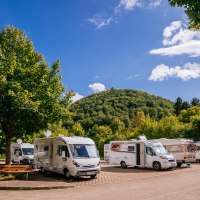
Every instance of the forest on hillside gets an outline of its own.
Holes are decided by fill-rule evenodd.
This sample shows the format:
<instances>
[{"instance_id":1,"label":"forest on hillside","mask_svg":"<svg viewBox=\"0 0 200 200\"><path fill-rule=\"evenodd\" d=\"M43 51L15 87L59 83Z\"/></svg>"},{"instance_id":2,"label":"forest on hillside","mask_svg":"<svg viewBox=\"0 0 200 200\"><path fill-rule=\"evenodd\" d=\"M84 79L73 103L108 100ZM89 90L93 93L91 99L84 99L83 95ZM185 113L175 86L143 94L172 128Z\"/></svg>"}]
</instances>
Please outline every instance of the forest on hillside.
<instances>
[{"instance_id":1,"label":"forest on hillside","mask_svg":"<svg viewBox=\"0 0 200 200\"><path fill-rule=\"evenodd\" d=\"M53 131L51 136L65 135L63 136L80 136L89 137L93 139L97 145L101 156L103 155L103 145L112 140L127 140L133 138L138 138L139 135L146 135L147 139L166 138L192 138L198 142L200 139L200 100L196 98L193 98L190 103L186 101L183 101L179 96L175 102L140 91L126 89L122 90L111 88L113 89L99 93L93 94L74 103L70 104L69 109L70 115L62 121L49 125L49 130ZM31 136L24 134L23 141L33 143L35 138L45 137L43 130ZM4 153L6 149L0 148L0 154ZM2 144L5 138L1 138ZM15 142L18 138L14 138Z\"/></svg>"}]
</instances>

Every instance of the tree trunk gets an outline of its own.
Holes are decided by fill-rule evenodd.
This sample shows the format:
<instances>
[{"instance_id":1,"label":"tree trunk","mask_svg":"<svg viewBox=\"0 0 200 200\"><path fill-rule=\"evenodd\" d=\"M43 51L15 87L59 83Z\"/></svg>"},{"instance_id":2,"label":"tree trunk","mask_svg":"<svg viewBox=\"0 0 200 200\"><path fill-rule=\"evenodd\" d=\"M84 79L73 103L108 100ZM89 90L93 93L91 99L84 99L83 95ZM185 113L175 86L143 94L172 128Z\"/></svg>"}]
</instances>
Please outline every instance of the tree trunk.
<instances>
[{"instance_id":1,"label":"tree trunk","mask_svg":"<svg viewBox=\"0 0 200 200\"><path fill-rule=\"evenodd\" d=\"M11 139L6 139L6 164L10 164L11 162Z\"/></svg>"}]
</instances>

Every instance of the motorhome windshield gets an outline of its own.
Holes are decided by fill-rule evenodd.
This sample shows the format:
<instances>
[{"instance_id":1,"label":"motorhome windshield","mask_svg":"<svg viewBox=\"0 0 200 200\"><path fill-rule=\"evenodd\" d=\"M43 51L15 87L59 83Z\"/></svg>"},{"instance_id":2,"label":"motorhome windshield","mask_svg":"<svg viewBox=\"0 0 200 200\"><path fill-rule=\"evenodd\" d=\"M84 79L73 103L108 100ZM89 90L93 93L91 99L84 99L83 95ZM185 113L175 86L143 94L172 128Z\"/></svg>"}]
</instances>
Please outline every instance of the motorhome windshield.
<instances>
[{"instance_id":1,"label":"motorhome windshield","mask_svg":"<svg viewBox=\"0 0 200 200\"><path fill-rule=\"evenodd\" d=\"M168 152L163 146L157 145L158 146L153 146L153 148L157 155L161 156L170 154Z\"/></svg>"},{"instance_id":2,"label":"motorhome windshield","mask_svg":"<svg viewBox=\"0 0 200 200\"><path fill-rule=\"evenodd\" d=\"M26 155L34 155L34 148L22 148L23 154Z\"/></svg>"},{"instance_id":3,"label":"motorhome windshield","mask_svg":"<svg viewBox=\"0 0 200 200\"><path fill-rule=\"evenodd\" d=\"M71 144L70 147L72 154L74 158L97 158L98 156L97 150L95 145L93 144Z\"/></svg>"}]
</instances>

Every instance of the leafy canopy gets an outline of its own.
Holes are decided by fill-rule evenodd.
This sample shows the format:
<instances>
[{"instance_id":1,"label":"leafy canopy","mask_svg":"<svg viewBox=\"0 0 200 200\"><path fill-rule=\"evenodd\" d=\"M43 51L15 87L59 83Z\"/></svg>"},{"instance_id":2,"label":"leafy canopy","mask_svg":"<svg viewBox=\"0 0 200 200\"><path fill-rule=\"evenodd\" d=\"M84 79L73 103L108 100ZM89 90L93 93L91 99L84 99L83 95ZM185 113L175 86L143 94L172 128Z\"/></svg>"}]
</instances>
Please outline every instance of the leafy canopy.
<instances>
[{"instance_id":1,"label":"leafy canopy","mask_svg":"<svg viewBox=\"0 0 200 200\"><path fill-rule=\"evenodd\" d=\"M0 130L1 130L0 134L5 137L8 147L10 142L13 137L19 137L23 134L31 135L35 132L48 127L48 124L51 124L60 119L68 115L67 107L72 93L65 94L64 87L61 82L61 76L59 75L60 67L60 61L55 62L50 68L46 62L42 55L35 51L33 44L27 36L20 30L12 26L8 26L0 31Z\"/></svg>"},{"instance_id":2,"label":"leafy canopy","mask_svg":"<svg viewBox=\"0 0 200 200\"><path fill-rule=\"evenodd\" d=\"M171 6L185 7L183 8L185 8L185 12L187 15L189 19L189 29L193 29L196 30L200 29L200 1L198 0L168 0Z\"/></svg>"}]
</instances>

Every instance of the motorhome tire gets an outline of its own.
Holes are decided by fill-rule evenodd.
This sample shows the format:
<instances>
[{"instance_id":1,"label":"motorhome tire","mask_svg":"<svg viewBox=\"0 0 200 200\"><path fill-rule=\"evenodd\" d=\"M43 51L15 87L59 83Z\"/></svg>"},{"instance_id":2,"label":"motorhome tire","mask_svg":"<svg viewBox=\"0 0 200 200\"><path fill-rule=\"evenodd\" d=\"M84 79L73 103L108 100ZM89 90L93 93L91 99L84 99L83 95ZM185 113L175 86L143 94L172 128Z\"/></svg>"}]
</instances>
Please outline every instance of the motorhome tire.
<instances>
[{"instance_id":1,"label":"motorhome tire","mask_svg":"<svg viewBox=\"0 0 200 200\"><path fill-rule=\"evenodd\" d=\"M161 170L161 166L160 162L155 161L153 164L153 166L154 170L158 171Z\"/></svg>"},{"instance_id":2,"label":"motorhome tire","mask_svg":"<svg viewBox=\"0 0 200 200\"><path fill-rule=\"evenodd\" d=\"M92 178L90 179L95 179L97 175L96 174L94 175L89 176Z\"/></svg>"},{"instance_id":3,"label":"motorhome tire","mask_svg":"<svg viewBox=\"0 0 200 200\"><path fill-rule=\"evenodd\" d=\"M181 167L182 165L182 163L178 162L177 165L177 167Z\"/></svg>"},{"instance_id":4,"label":"motorhome tire","mask_svg":"<svg viewBox=\"0 0 200 200\"><path fill-rule=\"evenodd\" d=\"M64 169L64 174L67 180L68 180L72 177L71 176L68 169Z\"/></svg>"},{"instance_id":5,"label":"motorhome tire","mask_svg":"<svg viewBox=\"0 0 200 200\"><path fill-rule=\"evenodd\" d=\"M122 168L127 168L127 166L125 162L124 161L120 161L122 162L120 163Z\"/></svg>"},{"instance_id":6,"label":"motorhome tire","mask_svg":"<svg viewBox=\"0 0 200 200\"><path fill-rule=\"evenodd\" d=\"M44 168L42 166L41 170L41 172L44 176L46 173L46 172Z\"/></svg>"}]
</instances>

